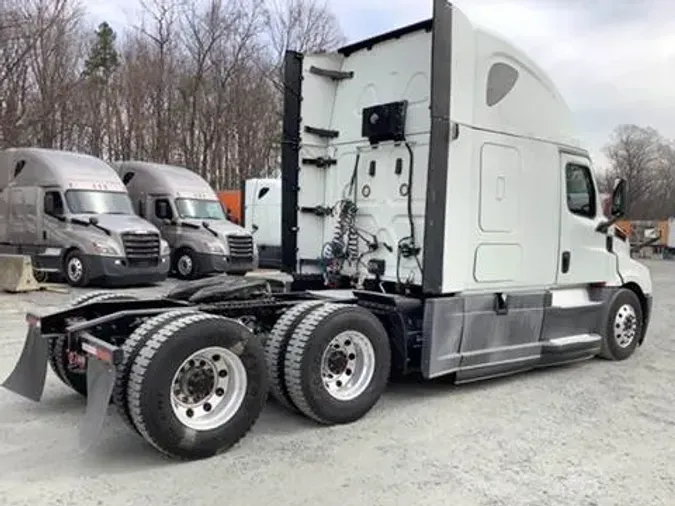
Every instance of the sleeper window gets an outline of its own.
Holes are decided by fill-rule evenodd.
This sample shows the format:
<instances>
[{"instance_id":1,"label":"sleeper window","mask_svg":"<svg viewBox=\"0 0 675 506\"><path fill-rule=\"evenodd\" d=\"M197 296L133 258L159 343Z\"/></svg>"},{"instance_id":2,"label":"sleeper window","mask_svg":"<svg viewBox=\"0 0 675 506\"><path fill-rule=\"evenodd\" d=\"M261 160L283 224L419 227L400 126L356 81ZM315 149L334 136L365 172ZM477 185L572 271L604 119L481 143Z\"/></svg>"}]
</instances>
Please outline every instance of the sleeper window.
<instances>
[{"instance_id":1,"label":"sleeper window","mask_svg":"<svg viewBox=\"0 0 675 506\"><path fill-rule=\"evenodd\" d=\"M568 164L566 167L566 186L567 202L569 210L574 214L590 218L596 217L596 194L592 176L590 169L586 166L575 164Z\"/></svg>"}]
</instances>

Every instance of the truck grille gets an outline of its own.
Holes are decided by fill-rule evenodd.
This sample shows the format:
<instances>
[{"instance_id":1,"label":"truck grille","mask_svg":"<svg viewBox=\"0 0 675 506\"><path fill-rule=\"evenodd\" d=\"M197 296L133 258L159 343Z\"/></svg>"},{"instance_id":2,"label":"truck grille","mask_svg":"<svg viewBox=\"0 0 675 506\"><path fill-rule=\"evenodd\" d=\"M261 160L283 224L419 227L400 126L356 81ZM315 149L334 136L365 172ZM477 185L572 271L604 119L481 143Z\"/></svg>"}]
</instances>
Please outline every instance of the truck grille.
<instances>
[{"instance_id":1,"label":"truck grille","mask_svg":"<svg viewBox=\"0 0 675 506\"><path fill-rule=\"evenodd\" d=\"M252 236L241 236L229 235L227 239L230 252L231 261L236 262L253 262L254 251L253 240Z\"/></svg>"},{"instance_id":2,"label":"truck grille","mask_svg":"<svg viewBox=\"0 0 675 506\"><path fill-rule=\"evenodd\" d=\"M142 266L155 265L159 262L160 248L160 236L156 233L139 234L131 232L126 232L122 234L122 240L125 251L125 255L130 266Z\"/></svg>"}]
</instances>

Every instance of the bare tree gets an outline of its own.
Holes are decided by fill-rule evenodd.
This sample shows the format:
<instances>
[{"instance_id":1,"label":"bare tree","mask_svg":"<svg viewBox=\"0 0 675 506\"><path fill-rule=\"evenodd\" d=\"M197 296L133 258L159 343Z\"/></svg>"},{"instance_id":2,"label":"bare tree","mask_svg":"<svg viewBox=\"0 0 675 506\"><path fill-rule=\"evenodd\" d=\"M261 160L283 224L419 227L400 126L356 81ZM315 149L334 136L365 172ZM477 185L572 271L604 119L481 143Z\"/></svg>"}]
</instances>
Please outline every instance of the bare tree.
<instances>
[{"instance_id":1,"label":"bare tree","mask_svg":"<svg viewBox=\"0 0 675 506\"><path fill-rule=\"evenodd\" d=\"M266 0L266 16L267 34L270 40L271 49L276 65L280 66L283 60L284 53L289 49L303 52L329 51L344 43L345 38L340 29L338 21L334 14L330 11L326 0Z\"/></svg>"},{"instance_id":2,"label":"bare tree","mask_svg":"<svg viewBox=\"0 0 675 506\"><path fill-rule=\"evenodd\" d=\"M343 41L336 19L320 0L290 0L286 5L276 0L267 3L256 0L209 0L195 3L184 0L142 0L142 17L125 33L115 34L106 22L90 28L77 0L4 0L0 5L0 97L0 142L3 146L27 144L85 151L105 159L132 158L184 165L200 173L216 188L237 187L243 178L270 173L278 164L280 94L274 86L286 48L312 51L332 48Z\"/></svg>"},{"instance_id":3,"label":"bare tree","mask_svg":"<svg viewBox=\"0 0 675 506\"><path fill-rule=\"evenodd\" d=\"M612 165L608 171L608 178L621 177L627 180L629 191L629 201L631 205L631 218L649 218L654 211L653 201L659 191L660 184L659 177L659 169L663 170L663 148L665 141L657 131L650 127L641 127L634 125L619 125L615 129L605 150L606 155Z\"/></svg>"}]
</instances>

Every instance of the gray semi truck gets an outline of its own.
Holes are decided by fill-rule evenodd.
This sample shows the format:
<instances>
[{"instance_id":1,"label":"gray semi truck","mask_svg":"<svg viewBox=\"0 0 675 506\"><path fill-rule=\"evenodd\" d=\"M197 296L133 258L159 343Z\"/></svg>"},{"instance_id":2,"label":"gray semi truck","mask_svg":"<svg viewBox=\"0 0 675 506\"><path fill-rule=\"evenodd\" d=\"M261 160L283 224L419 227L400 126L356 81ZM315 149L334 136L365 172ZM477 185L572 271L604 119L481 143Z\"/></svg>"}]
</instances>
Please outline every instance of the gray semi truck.
<instances>
[{"instance_id":1,"label":"gray semi truck","mask_svg":"<svg viewBox=\"0 0 675 506\"><path fill-rule=\"evenodd\" d=\"M259 261L257 247L253 236L242 227L228 220L216 193L202 177L188 168L140 161L118 161L113 164L127 188L137 214L156 225L171 247L172 255L172 271L179 279L193 279L214 273L243 273L256 269Z\"/></svg>"},{"instance_id":2,"label":"gray semi truck","mask_svg":"<svg viewBox=\"0 0 675 506\"><path fill-rule=\"evenodd\" d=\"M62 275L71 286L86 286L93 283L117 286L126 286L155 283L167 278L169 267L169 247L157 228L134 213L127 191L113 167L98 158L78 153L38 148L10 148L0 152L0 252L7 254L23 254L31 257L37 280L45 279L51 274Z\"/></svg>"}]
</instances>

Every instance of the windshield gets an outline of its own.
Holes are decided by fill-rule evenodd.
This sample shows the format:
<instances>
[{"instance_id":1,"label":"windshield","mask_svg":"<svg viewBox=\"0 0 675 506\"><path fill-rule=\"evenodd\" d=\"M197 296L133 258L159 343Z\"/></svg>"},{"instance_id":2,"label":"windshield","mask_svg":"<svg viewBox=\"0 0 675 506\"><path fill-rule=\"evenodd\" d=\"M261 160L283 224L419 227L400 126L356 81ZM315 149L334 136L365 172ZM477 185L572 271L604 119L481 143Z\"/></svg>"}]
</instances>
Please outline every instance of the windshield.
<instances>
[{"instance_id":1,"label":"windshield","mask_svg":"<svg viewBox=\"0 0 675 506\"><path fill-rule=\"evenodd\" d=\"M134 214L131 202L127 194L122 192L115 192L91 190L68 190L65 194L66 202L71 213L76 214Z\"/></svg>"},{"instance_id":2,"label":"windshield","mask_svg":"<svg viewBox=\"0 0 675 506\"><path fill-rule=\"evenodd\" d=\"M194 199L178 198L175 202L178 213L181 218L204 219L208 219L221 220L226 218L221 203L217 200L204 200Z\"/></svg>"}]
</instances>

